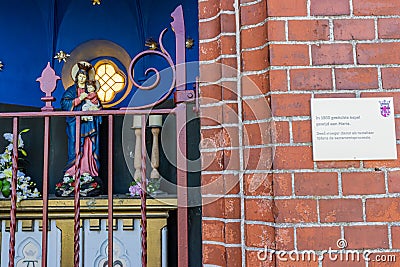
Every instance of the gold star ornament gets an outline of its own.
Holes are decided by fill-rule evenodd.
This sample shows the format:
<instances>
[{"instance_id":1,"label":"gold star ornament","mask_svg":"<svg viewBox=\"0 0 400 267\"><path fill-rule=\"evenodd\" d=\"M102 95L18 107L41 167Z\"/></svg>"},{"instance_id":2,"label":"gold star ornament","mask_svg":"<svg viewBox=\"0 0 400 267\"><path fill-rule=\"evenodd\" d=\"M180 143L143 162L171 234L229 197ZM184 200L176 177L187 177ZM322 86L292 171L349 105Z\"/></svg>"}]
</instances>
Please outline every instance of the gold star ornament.
<instances>
[{"instance_id":1,"label":"gold star ornament","mask_svg":"<svg viewBox=\"0 0 400 267\"><path fill-rule=\"evenodd\" d=\"M185 44L186 48L190 49L193 48L194 44L194 39L193 39L189 37L189 38L186 39Z\"/></svg>"},{"instance_id":2,"label":"gold star ornament","mask_svg":"<svg viewBox=\"0 0 400 267\"><path fill-rule=\"evenodd\" d=\"M3 65L4 66L1 60L0 62L0 71L4 70L3 69Z\"/></svg>"},{"instance_id":3,"label":"gold star ornament","mask_svg":"<svg viewBox=\"0 0 400 267\"><path fill-rule=\"evenodd\" d=\"M92 4L94 5L98 4L96 5L99 5L101 4L100 0L92 0Z\"/></svg>"},{"instance_id":4,"label":"gold star ornament","mask_svg":"<svg viewBox=\"0 0 400 267\"><path fill-rule=\"evenodd\" d=\"M57 55L53 57L56 59L57 59L59 63L62 61L66 62L67 59L70 55L61 50L56 54Z\"/></svg>"},{"instance_id":5,"label":"gold star ornament","mask_svg":"<svg viewBox=\"0 0 400 267\"><path fill-rule=\"evenodd\" d=\"M145 45L146 46L151 50L154 50L158 49L158 43L154 40L151 38L150 38L146 40Z\"/></svg>"}]
</instances>

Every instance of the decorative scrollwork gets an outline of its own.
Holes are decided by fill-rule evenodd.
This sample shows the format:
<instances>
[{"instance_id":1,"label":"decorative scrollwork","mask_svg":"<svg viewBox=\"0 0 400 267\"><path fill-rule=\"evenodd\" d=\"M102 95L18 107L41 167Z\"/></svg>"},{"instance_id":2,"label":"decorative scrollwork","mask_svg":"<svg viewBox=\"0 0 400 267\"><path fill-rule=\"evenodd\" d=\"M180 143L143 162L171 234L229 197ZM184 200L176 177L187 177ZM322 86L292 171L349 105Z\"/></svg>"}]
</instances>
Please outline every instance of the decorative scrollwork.
<instances>
[{"instance_id":1,"label":"decorative scrollwork","mask_svg":"<svg viewBox=\"0 0 400 267\"><path fill-rule=\"evenodd\" d=\"M138 61L140 59L148 55L155 55L163 57L167 61L171 68L173 77L172 78L172 83L170 87L169 92L162 98L164 99L169 96L173 89L175 85L176 77L176 72L174 63L170 55L166 50L163 45L162 40L164 34L167 30L167 28L161 32L159 37L160 51L154 50L147 50L140 53L134 57L130 64L128 72L129 77L132 82L138 89L145 90L150 90L156 87L159 83L161 78L159 70L153 67L147 68L144 74L147 76L149 73L153 72L155 76L155 82L148 86L143 86L137 83L134 79L134 69L135 65Z\"/></svg>"}]
</instances>

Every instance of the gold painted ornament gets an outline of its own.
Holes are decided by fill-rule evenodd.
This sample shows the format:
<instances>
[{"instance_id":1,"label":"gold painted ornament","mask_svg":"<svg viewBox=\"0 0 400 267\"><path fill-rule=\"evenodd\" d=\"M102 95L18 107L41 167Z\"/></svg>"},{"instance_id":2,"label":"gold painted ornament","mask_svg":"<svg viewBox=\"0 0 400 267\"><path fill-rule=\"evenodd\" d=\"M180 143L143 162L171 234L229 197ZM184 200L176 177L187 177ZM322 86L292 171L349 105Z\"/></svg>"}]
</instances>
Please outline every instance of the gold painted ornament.
<instances>
[{"instance_id":1,"label":"gold painted ornament","mask_svg":"<svg viewBox=\"0 0 400 267\"><path fill-rule=\"evenodd\" d=\"M4 66L1 60L0 62L0 71L4 70L3 69L3 65Z\"/></svg>"},{"instance_id":2,"label":"gold painted ornament","mask_svg":"<svg viewBox=\"0 0 400 267\"><path fill-rule=\"evenodd\" d=\"M156 50L158 47L158 43L154 40L151 38L150 38L146 40L145 45L145 46L149 47L150 50Z\"/></svg>"},{"instance_id":3,"label":"gold painted ornament","mask_svg":"<svg viewBox=\"0 0 400 267\"><path fill-rule=\"evenodd\" d=\"M99 5L101 4L100 0L92 0L92 4L94 5L98 4L96 5Z\"/></svg>"},{"instance_id":4,"label":"gold painted ornament","mask_svg":"<svg viewBox=\"0 0 400 267\"><path fill-rule=\"evenodd\" d=\"M60 50L56 55L56 56L53 57L56 59L57 59L59 63L62 61L66 62L67 58L71 56L69 54L64 52L65 51Z\"/></svg>"},{"instance_id":5,"label":"gold painted ornament","mask_svg":"<svg viewBox=\"0 0 400 267\"><path fill-rule=\"evenodd\" d=\"M186 48L191 49L194 45L194 39L189 37L188 39L187 37L185 44Z\"/></svg>"}]
</instances>

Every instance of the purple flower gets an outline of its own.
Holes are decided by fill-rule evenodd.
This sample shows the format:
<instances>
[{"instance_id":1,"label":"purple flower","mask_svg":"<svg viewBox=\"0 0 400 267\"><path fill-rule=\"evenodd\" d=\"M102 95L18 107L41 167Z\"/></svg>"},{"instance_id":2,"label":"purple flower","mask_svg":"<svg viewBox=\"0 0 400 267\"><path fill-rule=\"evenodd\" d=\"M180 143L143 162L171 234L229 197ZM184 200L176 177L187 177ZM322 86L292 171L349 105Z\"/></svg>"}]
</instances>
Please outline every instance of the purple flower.
<instances>
[{"instance_id":1,"label":"purple flower","mask_svg":"<svg viewBox=\"0 0 400 267\"><path fill-rule=\"evenodd\" d=\"M129 187L129 191L131 196L134 197L132 196L136 196L140 195L141 191L141 187L138 185L133 185Z\"/></svg>"}]
</instances>

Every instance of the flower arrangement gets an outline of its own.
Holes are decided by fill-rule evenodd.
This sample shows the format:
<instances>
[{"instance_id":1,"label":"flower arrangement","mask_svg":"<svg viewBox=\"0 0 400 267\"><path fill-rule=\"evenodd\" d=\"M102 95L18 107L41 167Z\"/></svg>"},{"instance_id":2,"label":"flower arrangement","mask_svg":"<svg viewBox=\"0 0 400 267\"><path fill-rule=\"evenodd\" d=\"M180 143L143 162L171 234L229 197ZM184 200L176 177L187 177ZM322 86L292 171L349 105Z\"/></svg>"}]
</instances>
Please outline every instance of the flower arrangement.
<instances>
[{"instance_id":1,"label":"flower arrangement","mask_svg":"<svg viewBox=\"0 0 400 267\"><path fill-rule=\"evenodd\" d=\"M11 193L12 166L13 135L14 134L9 133L5 133L3 136L9 143L2 154L0 154L0 191L4 197L9 197ZM40 193L36 187L36 183L32 182L30 177L20 170L17 170L17 202L19 202L23 199L31 198L40 197ZM18 152L23 156L27 156L27 153L24 149L24 143L21 134L29 131L29 129L24 129L19 133L18 138ZM21 157L18 158L21 159Z\"/></svg>"},{"instance_id":2,"label":"flower arrangement","mask_svg":"<svg viewBox=\"0 0 400 267\"><path fill-rule=\"evenodd\" d=\"M101 182L97 179L96 179L89 174L87 173L83 173L80 177L80 195L85 196L92 196L95 191L97 195L97 191L101 190ZM72 196L74 192L75 184L75 177L70 175L66 174L63 178L62 182L57 183L56 186L56 195L59 196Z\"/></svg>"},{"instance_id":3,"label":"flower arrangement","mask_svg":"<svg viewBox=\"0 0 400 267\"><path fill-rule=\"evenodd\" d=\"M135 179L130 183L129 192L130 196L134 197L135 196L140 196L142 190L141 181L136 181ZM146 179L147 191L146 189L147 194L151 194L158 190L159 188L159 183L158 183L154 181L156 179Z\"/></svg>"}]
</instances>

